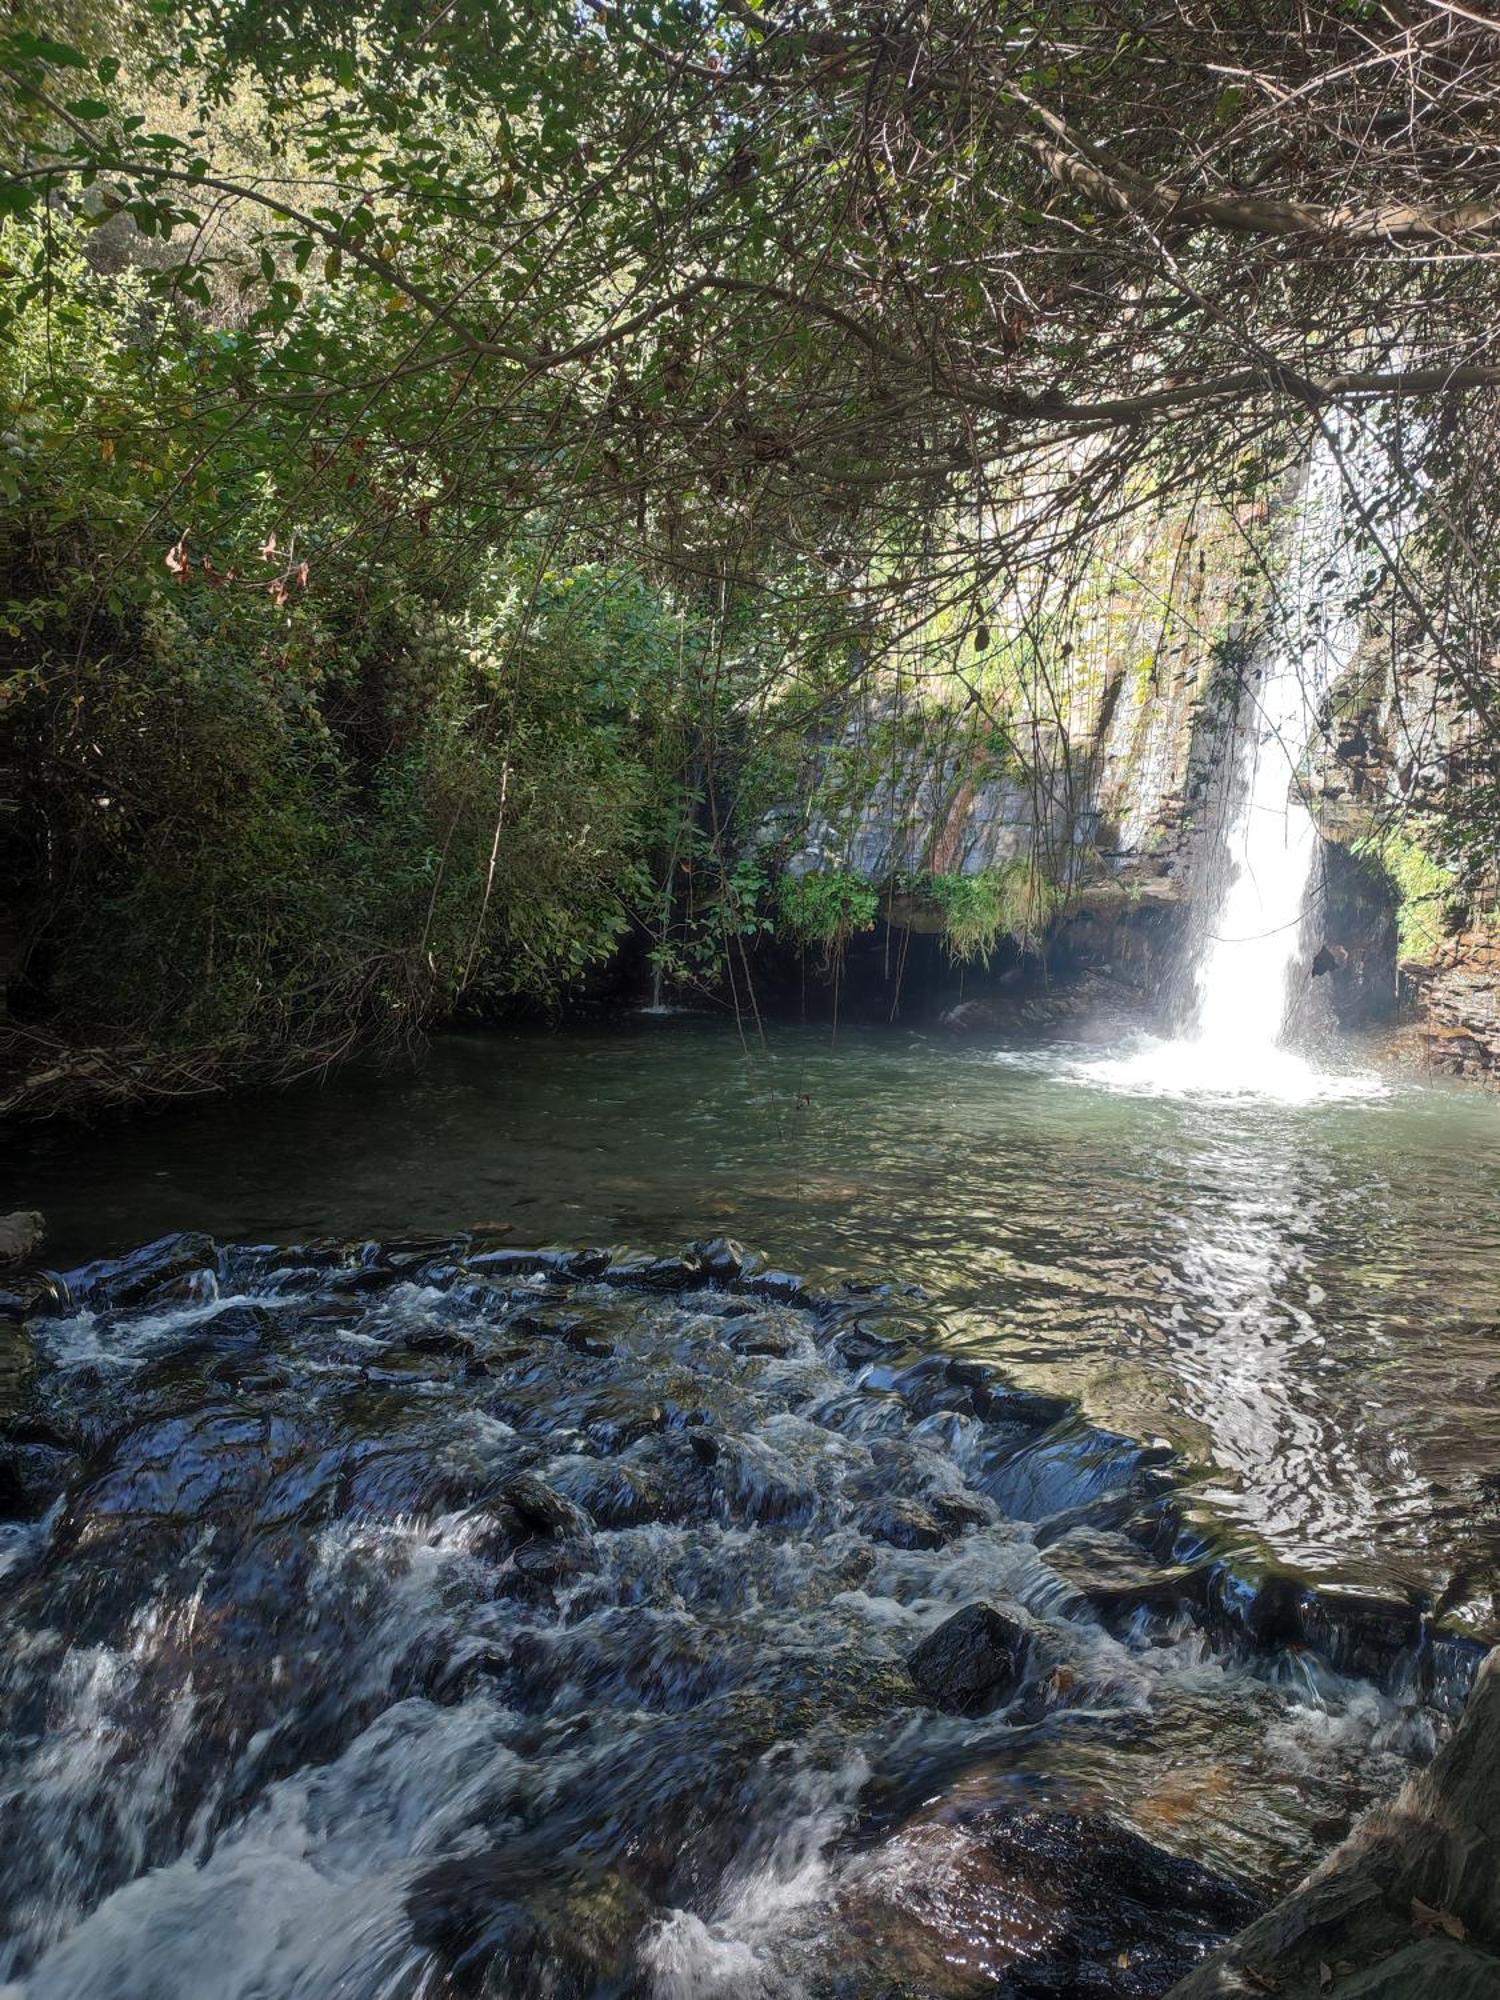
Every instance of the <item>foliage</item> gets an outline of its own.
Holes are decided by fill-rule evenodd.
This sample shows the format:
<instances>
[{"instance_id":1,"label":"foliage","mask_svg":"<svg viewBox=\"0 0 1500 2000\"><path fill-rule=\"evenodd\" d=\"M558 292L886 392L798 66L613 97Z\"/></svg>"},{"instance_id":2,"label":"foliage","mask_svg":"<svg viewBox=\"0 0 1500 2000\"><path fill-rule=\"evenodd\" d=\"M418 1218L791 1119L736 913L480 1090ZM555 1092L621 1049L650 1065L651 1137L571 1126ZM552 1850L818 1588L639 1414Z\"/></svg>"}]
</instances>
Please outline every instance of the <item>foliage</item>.
<instances>
[{"instance_id":1,"label":"foliage","mask_svg":"<svg viewBox=\"0 0 1500 2000\"><path fill-rule=\"evenodd\" d=\"M1495 261L1500 179L1488 138L1498 52L1486 23L1457 8L1412 27L1365 7L1159 9L1149 21L1050 1L946 0L917 12L696 0L359 0L187 0L185 5L17 0L0 29L0 521L7 719L16 745L24 1003L34 1019L103 1038L204 1046L279 1074L455 1006L558 992L635 928L666 975L699 982L773 922L834 953L867 920L868 885L769 893L751 854L768 810L817 789L806 745L836 743L853 708L896 762L910 702L953 737L958 790L994 768L1073 798L1128 657L1143 731L1154 679L1223 636L1243 570L1207 586L1198 518L1242 536L1253 575L1267 502L1336 404L1369 410L1397 444L1393 492L1360 498L1373 579L1403 564L1389 526L1418 502L1413 550L1439 588L1400 587L1435 631L1448 687L1492 739L1497 537L1455 523L1493 507ZM951 892L950 937L961 955L1045 922L1045 881L1001 876ZM1465 851L1466 880L1494 853L1493 785ZM826 754L823 774L853 798L863 759Z\"/></svg>"},{"instance_id":2,"label":"foliage","mask_svg":"<svg viewBox=\"0 0 1500 2000\"><path fill-rule=\"evenodd\" d=\"M132 270L85 281L52 313L35 300L18 311L0 404L4 478L13 500L0 525L0 628L8 653L3 705L19 807L11 867L21 960L17 1010L90 1046L139 1048L179 1079L195 1062L204 1080L294 1074L370 1041L405 1037L435 1013L516 996L548 1002L609 955L651 888L651 858L692 803L682 788L684 745L698 721L707 626L625 564L556 559L563 541L546 524L498 551L480 529L437 563L422 506L388 505L389 453L374 438L356 438L337 472L319 435L297 437L255 396L233 413L235 455L194 471L169 413L196 393L198 356L223 351L226 335L189 326L175 346L151 337L147 280Z\"/></svg>"},{"instance_id":3,"label":"foliage","mask_svg":"<svg viewBox=\"0 0 1500 2000\"><path fill-rule=\"evenodd\" d=\"M777 885L777 911L781 923L795 940L820 950L826 964L837 964L853 935L873 929L879 912L879 890L862 876L847 871L813 871L802 875L783 875Z\"/></svg>"},{"instance_id":4,"label":"foliage","mask_svg":"<svg viewBox=\"0 0 1500 2000\"><path fill-rule=\"evenodd\" d=\"M1351 845L1352 853L1378 864L1393 885L1397 899L1398 962L1404 965L1430 963L1451 928L1458 909L1458 887L1452 875L1410 834L1391 826L1357 838Z\"/></svg>"},{"instance_id":5,"label":"foliage","mask_svg":"<svg viewBox=\"0 0 1500 2000\"><path fill-rule=\"evenodd\" d=\"M957 962L987 961L1000 941L1007 938L1024 945L1036 943L1061 905L1063 893L1035 858L1021 855L994 867L971 873L945 873L919 879L913 887L941 912L944 938L949 953Z\"/></svg>"}]
</instances>

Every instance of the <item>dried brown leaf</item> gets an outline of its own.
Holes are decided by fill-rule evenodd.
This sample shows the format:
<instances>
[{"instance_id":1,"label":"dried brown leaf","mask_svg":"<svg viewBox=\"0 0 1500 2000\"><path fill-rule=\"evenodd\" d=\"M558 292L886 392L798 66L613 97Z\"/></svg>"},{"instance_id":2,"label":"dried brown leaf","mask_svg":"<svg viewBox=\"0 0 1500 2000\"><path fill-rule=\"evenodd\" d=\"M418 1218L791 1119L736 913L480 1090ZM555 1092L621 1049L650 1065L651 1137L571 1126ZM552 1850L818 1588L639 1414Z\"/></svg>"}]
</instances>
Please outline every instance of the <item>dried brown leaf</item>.
<instances>
[{"instance_id":1,"label":"dried brown leaf","mask_svg":"<svg viewBox=\"0 0 1500 2000\"><path fill-rule=\"evenodd\" d=\"M1456 1941L1464 1941L1467 1935L1466 1928L1461 1918L1454 1912L1433 1907L1414 1897L1411 1903L1411 1921L1413 1930L1419 1935L1431 1935L1440 1931Z\"/></svg>"}]
</instances>

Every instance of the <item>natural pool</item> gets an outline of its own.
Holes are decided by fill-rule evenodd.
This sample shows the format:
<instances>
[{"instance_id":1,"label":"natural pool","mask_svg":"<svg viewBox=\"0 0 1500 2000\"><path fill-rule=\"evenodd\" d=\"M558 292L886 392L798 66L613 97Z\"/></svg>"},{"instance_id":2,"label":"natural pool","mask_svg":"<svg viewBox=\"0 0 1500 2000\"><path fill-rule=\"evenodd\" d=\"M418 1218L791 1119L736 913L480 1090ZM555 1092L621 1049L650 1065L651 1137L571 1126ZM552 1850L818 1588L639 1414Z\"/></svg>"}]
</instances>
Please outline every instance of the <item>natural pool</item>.
<instances>
[{"instance_id":1,"label":"natural pool","mask_svg":"<svg viewBox=\"0 0 1500 2000\"><path fill-rule=\"evenodd\" d=\"M747 1046L721 1024L676 1018L598 1032L444 1038L418 1069L39 1141L15 1194L48 1214L54 1266L193 1230L139 1261L79 1268L29 1325L30 1385L0 1444L0 2000L912 2000L1157 2000L1205 1951L1295 1878L1441 1741L1464 1697L1492 1617L1497 1427L1500 1113L1488 1099L1342 1073L1282 1098L1163 1090L1160 1055L780 1028ZM683 1261L637 1254L731 1233L806 1274L814 1297L720 1243Z\"/></svg>"},{"instance_id":2,"label":"natural pool","mask_svg":"<svg viewBox=\"0 0 1500 2000\"><path fill-rule=\"evenodd\" d=\"M954 1348L1001 1363L1029 1385L1081 1395L1097 1421L1179 1446L1203 1469L1202 1490L1220 1516L1315 1575L1469 1599L1483 1619L1500 1547L1500 1107L1482 1094L1393 1080L1377 1092L1290 1101L1122 1088L1100 1051L1018 1048L891 1031L776 1027L745 1045L727 1023L678 1017L597 1031L444 1037L413 1074L355 1075L274 1098L233 1101L92 1134L45 1134L14 1180L14 1201L47 1212L52 1263L122 1248L172 1228L203 1228L224 1239L369 1236L497 1222L513 1225L509 1242L621 1242L660 1249L722 1230L817 1278L882 1275L925 1286Z\"/></svg>"}]
</instances>

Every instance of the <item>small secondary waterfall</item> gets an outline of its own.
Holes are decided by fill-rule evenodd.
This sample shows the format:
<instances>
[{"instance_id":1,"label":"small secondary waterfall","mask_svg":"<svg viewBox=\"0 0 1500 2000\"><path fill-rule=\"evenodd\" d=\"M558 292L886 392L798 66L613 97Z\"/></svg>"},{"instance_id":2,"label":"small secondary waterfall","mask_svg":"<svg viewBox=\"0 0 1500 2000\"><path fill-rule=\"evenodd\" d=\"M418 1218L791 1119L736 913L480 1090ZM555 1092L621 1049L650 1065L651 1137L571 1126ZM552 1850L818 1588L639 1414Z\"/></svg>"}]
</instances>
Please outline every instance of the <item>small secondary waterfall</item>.
<instances>
[{"instance_id":1,"label":"small secondary waterfall","mask_svg":"<svg viewBox=\"0 0 1500 2000\"><path fill-rule=\"evenodd\" d=\"M1319 711L1331 688L1354 660L1362 623L1356 600L1361 549L1344 515L1346 480L1363 493L1374 493L1383 455L1377 441L1346 418L1335 418L1313 444L1303 485L1284 543L1285 570L1277 593L1277 623L1254 678L1244 691L1234 814L1227 836L1228 862L1222 893L1194 969L1196 1016L1185 1037L1114 1067L1124 1081L1187 1089L1267 1090L1300 1095L1319 1083L1311 1066L1282 1045L1317 847L1317 832L1301 791L1301 771Z\"/></svg>"}]
</instances>

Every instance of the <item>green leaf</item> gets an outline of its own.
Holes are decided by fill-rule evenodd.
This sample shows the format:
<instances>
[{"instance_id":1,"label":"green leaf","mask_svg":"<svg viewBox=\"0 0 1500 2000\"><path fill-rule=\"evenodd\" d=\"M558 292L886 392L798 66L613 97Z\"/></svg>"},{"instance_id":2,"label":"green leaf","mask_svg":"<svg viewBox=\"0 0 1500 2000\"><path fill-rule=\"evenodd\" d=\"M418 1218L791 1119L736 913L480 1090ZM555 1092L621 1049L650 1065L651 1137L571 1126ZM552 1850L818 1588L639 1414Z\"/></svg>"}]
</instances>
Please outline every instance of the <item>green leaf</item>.
<instances>
[{"instance_id":1,"label":"green leaf","mask_svg":"<svg viewBox=\"0 0 1500 2000\"><path fill-rule=\"evenodd\" d=\"M108 116L111 107L103 101L95 98L83 98L69 101L63 107L71 117L83 121L92 121Z\"/></svg>"},{"instance_id":2,"label":"green leaf","mask_svg":"<svg viewBox=\"0 0 1500 2000\"><path fill-rule=\"evenodd\" d=\"M26 31L17 31L7 38L4 46L6 54L13 59L47 62L61 67L90 68L88 58L77 48L46 36L36 35Z\"/></svg>"}]
</instances>

